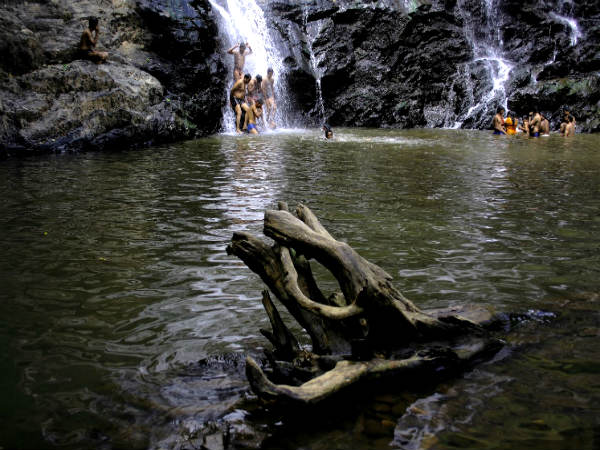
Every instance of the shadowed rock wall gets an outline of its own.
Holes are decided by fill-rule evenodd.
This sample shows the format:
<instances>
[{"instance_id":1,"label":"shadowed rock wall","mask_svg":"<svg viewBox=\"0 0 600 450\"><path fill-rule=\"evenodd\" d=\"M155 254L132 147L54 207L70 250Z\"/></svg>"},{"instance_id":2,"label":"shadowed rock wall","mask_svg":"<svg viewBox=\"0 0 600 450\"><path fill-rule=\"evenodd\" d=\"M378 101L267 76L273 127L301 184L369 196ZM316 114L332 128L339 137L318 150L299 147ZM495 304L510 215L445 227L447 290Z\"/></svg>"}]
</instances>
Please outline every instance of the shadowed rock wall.
<instances>
[{"instance_id":1,"label":"shadowed rock wall","mask_svg":"<svg viewBox=\"0 0 600 450\"><path fill-rule=\"evenodd\" d=\"M0 3L0 151L6 155L38 152L95 149L113 149L190 138L215 132L219 129L224 98L225 69L221 59L216 27L207 0L166 0L162 1L100 0L90 1L39 0L26 2L8 1ZM87 26L87 18L92 15L100 18L101 33L98 49L110 52L109 63L100 65L77 59L76 51L81 33Z\"/></svg>"},{"instance_id":2,"label":"shadowed rock wall","mask_svg":"<svg viewBox=\"0 0 600 450\"><path fill-rule=\"evenodd\" d=\"M485 31L483 26L485 2L478 0L385 1L317 0L303 6L289 0L270 0L268 9L273 28L290 49L287 57L289 92L303 92L296 100L305 116L320 121L316 96L306 92L316 92L316 73L320 73L326 120L334 125L390 127L452 126L458 119L465 128L489 128L495 107L506 99L499 94L486 97L494 86L486 61L476 58L469 33L476 37ZM575 46L571 45L572 32L569 26L553 13L565 6L556 1L524 4L513 0L499 2L492 18L492 27L499 32L502 58L514 66L505 87L508 108L524 115L537 104L557 128L562 107L569 107L578 118L578 129L584 131L600 131L600 51L600 4L593 0L574 1L570 13L577 18L583 34ZM483 99L483 104L471 113L466 112ZM311 52L317 64L311 65Z\"/></svg>"}]
</instances>

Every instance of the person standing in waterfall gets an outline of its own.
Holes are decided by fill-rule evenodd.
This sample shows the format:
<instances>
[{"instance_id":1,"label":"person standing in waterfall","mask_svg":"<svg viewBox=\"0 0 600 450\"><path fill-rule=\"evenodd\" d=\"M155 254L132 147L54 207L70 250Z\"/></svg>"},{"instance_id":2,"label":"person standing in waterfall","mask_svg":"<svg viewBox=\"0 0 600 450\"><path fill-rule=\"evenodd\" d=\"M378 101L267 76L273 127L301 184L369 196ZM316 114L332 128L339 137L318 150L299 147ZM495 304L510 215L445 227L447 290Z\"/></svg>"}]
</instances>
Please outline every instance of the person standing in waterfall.
<instances>
[{"instance_id":1,"label":"person standing in waterfall","mask_svg":"<svg viewBox=\"0 0 600 450\"><path fill-rule=\"evenodd\" d=\"M261 88L265 102L266 107L267 111L266 121L270 128L275 128L274 116L277 108L275 100L274 87L274 72L272 68L268 68L267 73L267 77L262 82Z\"/></svg>"},{"instance_id":2,"label":"person standing in waterfall","mask_svg":"<svg viewBox=\"0 0 600 450\"><path fill-rule=\"evenodd\" d=\"M264 102L261 86L263 80L261 75L257 74L250 82L247 87L247 101L250 106L258 99Z\"/></svg>"},{"instance_id":3,"label":"person standing in waterfall","mask_svg":"<svg viewBox=\"0 0 600 450\"><path fill-rule=\"evenodd\" d=\"M505 109L502 107L498 107L495 115L493 119L493 127L494 131L493 134L498 135L502 134L503 135L507 134L504 128L504 115Z\"/></svg>"},{"instance_id":4,"label":"person standing in waterfall","mask_svg":"<svg viewBox=\"0 0 600 450\"><path fill-rule=\"evenodd\" d=\"M251 79L251 74L246 74L243 78L235 82L230 91L230 104L236 116L236 132L241 134L240 123L244 123L245 118L243 117L248 108L245 98L246 94L246 88Z\"/></svg>"},{"instance_id":5,"label":"person standing in waterfall","mask_svg":"<svg viewBox=\"0 0 600 450\"><path fill-rule=\"evenodd\" d=\"M234 83L242 79L243 75L243 71L245 63L245 57L251 54L252 50L249 44L241 42L228 50L227 54L232 54L234 57L234 72L233 70Z\"/></svg>"}]
</instances>

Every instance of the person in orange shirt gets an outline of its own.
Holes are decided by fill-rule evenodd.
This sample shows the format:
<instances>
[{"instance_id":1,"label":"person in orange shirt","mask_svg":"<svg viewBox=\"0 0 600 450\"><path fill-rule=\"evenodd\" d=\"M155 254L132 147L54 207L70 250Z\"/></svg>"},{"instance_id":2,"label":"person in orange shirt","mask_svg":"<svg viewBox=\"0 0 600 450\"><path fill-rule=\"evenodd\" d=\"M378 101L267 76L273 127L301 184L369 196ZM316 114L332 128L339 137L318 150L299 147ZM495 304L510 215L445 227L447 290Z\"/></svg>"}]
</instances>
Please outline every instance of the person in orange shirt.
<instances>
[{"instance_id":1,"label":"person in orange shirt","mask_svg":"<svg viewBox=\"0 0 600 450\"><path fill-rule=\"evenodd\" d=\"M506 130L506 134L511 135L515 135L517 132L518 120L515 116L514 112L510 111L509 111L505 120L504 123Z\"/></svg>"}]
</instances>

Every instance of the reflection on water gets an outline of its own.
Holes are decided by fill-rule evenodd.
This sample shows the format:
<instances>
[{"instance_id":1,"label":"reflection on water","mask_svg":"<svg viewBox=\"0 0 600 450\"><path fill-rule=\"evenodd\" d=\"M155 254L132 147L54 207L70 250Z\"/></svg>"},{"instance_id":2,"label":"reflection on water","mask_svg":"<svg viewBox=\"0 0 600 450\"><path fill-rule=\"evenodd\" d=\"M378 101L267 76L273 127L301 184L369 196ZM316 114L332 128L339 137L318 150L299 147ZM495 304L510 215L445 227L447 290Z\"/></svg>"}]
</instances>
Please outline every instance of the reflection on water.
<instances>
[{"instance_id":1,"label":"reflection on water","mask_svg":"<svg viewBox=\"0 0 600 450\"><path fill-rule=\"evenodd\" d=\"M422 448L596 448L600 443L598 418L600 309L600 157L596 135L539 139L493 137L487 133L452 130L416 130L410 131L338 129L330 142L316 130L281 130L256 137L224 135L150 150L105 154L70 155L5 161L0 164L0 274L3 283L0 292L0 448L108 448L185 447L181 437L231 408L248 390L243 374L243 354L260 354L265 342L258 330L269 325L259 300L262 283L240 262L224 253L233 231L261 232L263 212L280 200L307 203L335 236L353 245L360 253L393 275L400 290L422 307L436 307L471 301L493 305L497 310L523 313L532 310L556 314L552 321L524 315L507 337L509 348L503 356L458 379L444 381L443 385L370 394L334 414L318 415L308 424L288 413L240 410L229 413L259 432L263 448L347 449Z\"/></svg>"}]
</instances>

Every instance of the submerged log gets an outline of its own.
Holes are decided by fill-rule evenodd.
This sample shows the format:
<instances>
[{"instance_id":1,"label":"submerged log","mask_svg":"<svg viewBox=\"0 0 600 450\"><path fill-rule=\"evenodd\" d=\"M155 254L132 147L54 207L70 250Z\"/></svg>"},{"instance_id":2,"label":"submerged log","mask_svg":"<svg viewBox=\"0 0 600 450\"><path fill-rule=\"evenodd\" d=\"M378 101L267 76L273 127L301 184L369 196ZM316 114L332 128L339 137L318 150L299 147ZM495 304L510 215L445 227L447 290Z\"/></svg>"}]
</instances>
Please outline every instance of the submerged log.
<instances>
[{"instance_id":1,"label":"submerged log","mask_svg":"<svg viewBox=\"0 0 600 450\"><path fill-rule=\"evenodd\" d=\"M272 325L272 331L260 330L274 346L274 352L266 352L271 365L271 377L283 382L276 385L252 358L247 358L246 374L253 390L260 398L274 400L283 399L309 404L316 403L361 380L420 371L452 370L464 367L497 351L502 342L491 337L482 324L490 319L490 314L478 308L463 308L448 310L423 311L402 295L391 283L392 277L379 267L363 258L347 244L337 240L326 230L308 207L299 204L294 215L290 213L285 203L280 203L278 211L266 211L264 219L264 234L275 242L271 245L247 233L234 233L226 252L237 256L253 271L258 274L279 301L306 331L311 339L312 351L301 349L296 338L283 321L267 291L263 292L263 304ZM326 297L318 286L311 269L310 260L318 262L331 272L339 284L340 291Z\"/></svg>"}]
</instances>

